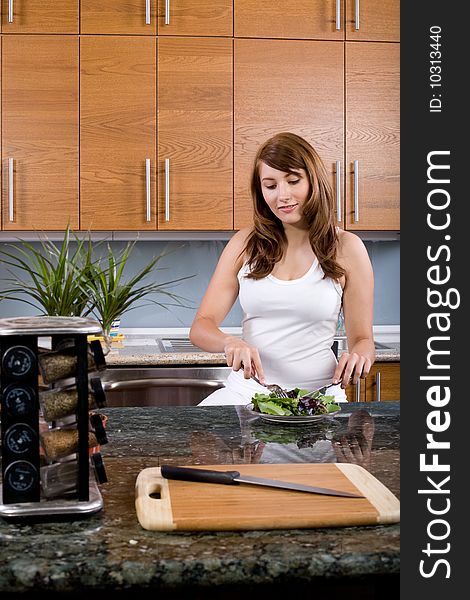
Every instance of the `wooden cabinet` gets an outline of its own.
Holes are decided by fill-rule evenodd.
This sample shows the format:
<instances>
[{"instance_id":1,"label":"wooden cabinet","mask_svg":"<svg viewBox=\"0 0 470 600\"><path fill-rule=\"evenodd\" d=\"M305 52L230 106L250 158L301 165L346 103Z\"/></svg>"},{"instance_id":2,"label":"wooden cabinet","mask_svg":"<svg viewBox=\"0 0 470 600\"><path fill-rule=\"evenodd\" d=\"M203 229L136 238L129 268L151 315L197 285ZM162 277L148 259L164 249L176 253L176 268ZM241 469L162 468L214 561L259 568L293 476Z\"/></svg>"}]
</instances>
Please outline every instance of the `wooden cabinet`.
<instances>
[{"instance_id":1,"label":"wooden cabinet","mask_svg":"<svg viewBox=\"0 0 470 600\"><path fill-rule=\"evenodd\" d=\"M346 179L346 228L350 230L398 230L400 226L399 213L400 181L400 154L399 150L400 134L399 102L400 92L399 61L399 45L383 43L361 43L347 42L346 47L346 159L345 163Z\"/></svg>"},{"instance_id":2,"label":"wooden cabinet","mask_svg":"<svg viewBox=\"0 0 470 600\"><path fill-rule=\"evenodd\" d=\"M365 390L365 402L382 401L393 401L400 400L400 362L376 362L372 367L370 372L366 379Z\"/></svg>"},{"instance_id":3,"label":"wooden cabinet","mask_svg":"<svg viewBox=\"0 0 470 600\"><path fill-rule=\"evenodd\" d=\"M399 41L400 27L400 0L282 0L278 1L266 0L234 0L234 36L239 37L303 39L373 41Z\"/></svg>"},{"instance_id":4,"label":"wooden cabinet","mask_svg":"<svg viewBox=\"0 0 470 600\"><path fill-rule=\"evenodd\" d=\"M400 400L400 362L375 362L372 366L371 371L365 379L361 380L355 385L349 385L346 389L346 394L349 402L395 401Z\"/></svg>"},{"instance_id":5,"label":"wooden cabinet","mask_svg":"<svg viewBox=\"0 0 470 600\"><path fill-rule=\"evenodd\" d=\"M345 0L346 4L345 14L346 16L345 31L347 40L362 41L383 41L398 42L400 39L400 4L399 0Z\"/></svg>"},{"instance_id":6,"label":"wooden cabinet","mask_svg":"<svg viewBox=\"0 0 470 600\"><path fill-rule=\"evenodd\" d=\"M80 0L81 17L81 34L117 34L140 35L155 35L157 30L156 5L158 0L126 0L125 2L113 0Z\"/></svg>"},{"instance_id":7,"label":"wooden cabinet","mask_svg":"<svg viewBox=\"0 0 470 600\"><path fill-rule=\"evenodd\" d=\"M343 47L342 43L293 40L248 40L236 39L234 53L235 72L234 77L235 168L234 201L235 229L239 229L249 224L252 217L252 204L249 185L252 165L258 146L272 135L281 131L291 131L305 137L317 149L330 173L333 187L336 191L335 170L336 161L343 161L344 126Z\"/></svg>"},{"instance_id":8,"label":"wooden cabinet","mask_svg":"<svg viewBox=\"0 0 470 600\"><path fill-rule=\"evenodd\" d=\"M158 35L199 36L233 36L233 0L158 0Z\"/></svg>"},{"instance_id":9,"label":"wooden cabinet","mask_svg":"<svg viewBox=\"0 0 470 600\"><path fill-rule=\"evenodd\" d=\"M80 181L81 229L108 230L154 230L156 226L156 43L155 37L119 36L82 36L80 42Z\"/></svg>"},{"instance_id":10,"label":"wooden cabinet","mask_svg":"<svg viewBox=\"0 0 470 600\"><path fill-rule=\"evenodd\" d=\"M2 33L9 34L42 33L79 34L79 0L1 0L2 26Z\"/></svg>"},{"instance_id":11,"label":"wooden cabinet","mask_svg":"<svg viewBox=\"0 0 470 600\"><path fill-rule=\"evenodd\" d=\"M158 213L158 230L233 230L232 81L232 40L213 38L159 38L158 43L158 174L159 190Z\"/></svg>"},{"instance_id":12,"label":"wooden cabinet","mask_svg":"<svg viewBox=\"0 0 470 600\"><path fill-rule=\"evenodd\" d=\"M274 1L270 0L234 0L234 33L236 37L272 38L314 39L343 40L345 35L344 28L344 0L291 0Z\"/></svg>"},{"instance_id":13,"label":"wooden cabinet","mask_svg":"<svg viewBox=\"0 0 470 600\"><path fill-rule=\"evenodd\" d=\"M350 230L398 230L400 226L399 203L400 186L399 143L399 44L346 42L346 62L343 61L343 44L335 42L268 40L235 40L235 172L234 197L235 229L250 224L252 211L249 190L249 180L252 161L259 144L277 131L292 131L308 139L318 151L331 175L331 181L336 197L338 225ZM344 113L346 117L346 136L343 127ZM346 85L343 89L344 68ZM339 178L335 173L339 166Z\"/></svg>"},{"instance_id":14,"label":"wooden cabinet","mask_svg":"<svg viewBox=\"0 0 470 600\"><path fill-rule=\"evenodd\" d=\"M26 36L3 36L2 45L2 217L3 229L14 230L60 230L66 228L68 221L73 228L78 228L78 117L79 48L77 36L66 36L30 35Z\"/></svg>"},{"instance_id":15,"label":"wooden cabinet","mask_svg":"<svg viewBox=\"0 0 470 600\"><path fill-rule=\"evenodd\" d=\"M399 230L399 43L399 0L325 0L127 0L123 3L112 0L1 0L4 43L3 169L3 227L9 229L34 229L30 211L32 191L65 187L59 203L41 215L48 229L61 227L60 223L77 222L77 201L80 205L80 229L129 230L233 230L250 224L252 212L249 181L253 158L259 145L278 131L294 131L311 142L325 162L335 194L338 225L354 231ZM14 221L11 212L8 158L13 158ZM66 64L65 58L80 38L81 54ZM78 155L80 159L79 201L76 192ZM80 111L75 102L80 81ZM39 44L36 34L44 34L44 46ZM18 89L18 99L25 98L22 106L14 101ZM80 118L80 138L76 134L78 114ZM41 135L48 122L51 133ZM13 49L13 38L23 41ZM38 47L38 56L26 52ZM39 161L44 146L48 151ZM52 182L51 170L58 175ZM75 75L79 63L81 76Z\"/></svg>"}]
</instances>

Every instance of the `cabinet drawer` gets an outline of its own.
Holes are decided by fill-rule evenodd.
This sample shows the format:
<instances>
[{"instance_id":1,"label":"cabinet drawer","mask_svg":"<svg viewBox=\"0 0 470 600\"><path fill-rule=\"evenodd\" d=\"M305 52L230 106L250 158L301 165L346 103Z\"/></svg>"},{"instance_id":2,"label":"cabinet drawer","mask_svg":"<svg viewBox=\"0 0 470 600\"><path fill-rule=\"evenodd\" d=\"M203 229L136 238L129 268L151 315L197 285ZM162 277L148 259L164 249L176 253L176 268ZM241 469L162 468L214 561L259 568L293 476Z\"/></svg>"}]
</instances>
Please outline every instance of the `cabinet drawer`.
<instances>
[{"instance_id":1,"label":"cabinet drawer","mask_svg":"<svg viewBox=\"0 0 470 600\"><path fill-rule=\"evenodd\" d=\"M372 367L370 372L366 379L365 386L365 402L380 401L395 401L400 399L400 364L391 362L376 362Z\"/></svg>"},{"instance_id":2,"label":"cabinet drawer","mask_svg":"<svg viewBox=\"0 0 470 600\"><path fill-rule=\"evenodd\" d=\"M348 402L365 402L365 380L361 379L356 385L348 385L346 389L346 394Z\"/></svg>"},{"instance_id":3,"label":"cabinet drawer","mask_svg":"<svg viewBox=\"0 0 470 600\"><path fill-rule=\"evenodd\" d=\"M27 34L31 33L64 34L79 34L79 0L13 0L1 0L1 8L2 34Z\"/></svg>"},{"instance_id":4,"label":"cabinet drawer","mask_svg":"<svg viewBox=\"0 0 470 600\"><path fill-rule=\"evenodd\" d=\"M226 36L231 37L233 32L233 5L232 0L158 0L158 36L168 36Z\"/></svg>"},{"instance_id":5,"label":"cabinet drawer","mask_svg":"<svg viewBox=\"0 0 470 600\"><path fill-rule=\"evenodd\" d=\"M375 41L400 42L400 2L397 0L346 0L345 5L345 31L347 40L362 41Z\"/></svg>"},{"instance_id":6,"label":"cabinet drawer","mask_svg":"<svg viewBox=\"0 0 470 600\"><path fill-rule=\"evenodd\" d=\"M342 0L324 2L324 0L285 0L273 2L269 0L234 0L234 29L236 37L268 38L301 39L343 40L345 35L344 24L344 4Z\"/></svg>"},{"instance_id":7,"label":"cabinet drawer","mask_svg":"<svg viewBox=\"0 0 470 600\"><path fill-rule=\"evenodd\" d=\"M156 35L156 0L126 0L126 2L117 2L113 0L101 0L97 2L93 0L81 0L81 34L105 34Z\"/></svg>"}]
</instances>

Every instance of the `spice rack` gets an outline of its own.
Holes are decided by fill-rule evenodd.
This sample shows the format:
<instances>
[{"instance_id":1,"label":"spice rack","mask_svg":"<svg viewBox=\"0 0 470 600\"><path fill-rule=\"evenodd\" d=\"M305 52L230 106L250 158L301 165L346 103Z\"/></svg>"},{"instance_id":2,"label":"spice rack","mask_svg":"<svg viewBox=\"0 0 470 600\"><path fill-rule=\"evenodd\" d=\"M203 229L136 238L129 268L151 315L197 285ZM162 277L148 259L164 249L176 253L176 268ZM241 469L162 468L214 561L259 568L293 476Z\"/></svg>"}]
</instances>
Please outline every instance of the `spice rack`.
<instances>
[{"instance_id":1,"label":"spice rack","mask_svg":"<svg viewBox=\"0 0 470 600\"><path fill-rule=\"evenodd\" d=\"M100 323L92 319L77 317L45 317L0 318L0 373L2 484L0 488L0 517L11 517L80 514L92 514L102 509L104 503L96 481L105 482L106 478L100 455L90 451L91 445L107 442L100 414L93 415L94 421L90 417L90 385L94 394L101 385L99 378L93 377L91 386L89 375L106 367L100 341L88 343L87 336L101 333ZM53 393L62 386L75 397L75 405L67 420L49 423L43 419L40 401L41 392ZM62 434L55 439L73 438L68 455L63 460L47 457L44 440L54 431ZM51 486L59 473L66 473L72 485L67 494L50 494L46 486ZM50 342L50 350L40 347L43 338Z\"/></svg>"}]
</instances>

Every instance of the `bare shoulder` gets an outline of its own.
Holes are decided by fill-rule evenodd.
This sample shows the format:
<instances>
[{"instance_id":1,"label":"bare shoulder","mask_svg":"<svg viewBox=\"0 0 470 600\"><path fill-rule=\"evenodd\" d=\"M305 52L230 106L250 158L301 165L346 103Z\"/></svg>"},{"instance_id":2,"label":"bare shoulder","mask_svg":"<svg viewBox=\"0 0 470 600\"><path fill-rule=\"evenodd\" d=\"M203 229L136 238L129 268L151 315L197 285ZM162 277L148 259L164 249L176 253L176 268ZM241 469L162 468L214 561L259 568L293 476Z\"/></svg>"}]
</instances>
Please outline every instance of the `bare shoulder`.
<instances>
[{"instance_id":1,"label":"bare shoulder","mask_svg":"<svg viewBox=\"0 0 470 600\"><path fill-rule=\"evenodd\" d=\"M355 234L348 231L341 230L338 234L338 241L339 241L337 258L339 262L347 271L349 267L358 263L369 262L369 258L367 250L362 240Z\"/></svg>"},{"instance_id":2,"label":"bare shoulder","mask_svg":"<svg viewBox=\"0 0 470 600\"><path fill-rule=\"evenodd\" d=\"M252 232L253 228L251 227L246 227L236 232L229 241L224 250L223 254L224 260L231 261L237 270L241 267L244 261L243 251L246 245L248 238Z\"/></svg>"},{"instance_id":3,"label":"bare shoulder","mask_svg":"<svg viewBox=\"0 0 470 600\"><path fill-rule=\"evenodd\" d=\"M231 244L235 247L238 247L240 250L244 248L248 238L251 234L253 230L253 227L248 227L241 229L234 234L230 240L229 244Z\"/></svg>"}]
</instances>

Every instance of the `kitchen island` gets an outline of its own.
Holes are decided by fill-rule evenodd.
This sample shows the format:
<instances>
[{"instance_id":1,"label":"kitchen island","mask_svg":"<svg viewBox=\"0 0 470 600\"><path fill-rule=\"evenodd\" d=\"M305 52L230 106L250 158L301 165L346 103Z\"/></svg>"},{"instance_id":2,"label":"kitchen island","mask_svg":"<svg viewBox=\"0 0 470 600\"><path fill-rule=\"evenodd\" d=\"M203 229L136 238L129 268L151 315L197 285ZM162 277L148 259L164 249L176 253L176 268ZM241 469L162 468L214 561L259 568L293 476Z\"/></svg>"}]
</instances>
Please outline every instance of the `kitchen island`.
<instances>
[{"instance_id":1,"label":"kitchen island","mask_svg":"<svg viewBox=\"0 0 470 600\"><path fill-rule=\"evenodd\" d=\"M340 593L349 598L398 598L400 524L372 526L285 530L204 532L155 532L144 530L137 520L134 502L135 479L142 469L167 463L176 465L308 462L355 462L362 465L399 497L399 402L357 403L344 405L340 415L308 425L294 426L270 424L246 414L243 407L206 407L116 408L102 409L108 417L107 428L109 443L101 448L109 481L101 486L104 503L103 511L81 519L41 522L0 520L0 594L2 598L17 597L32 598L41 593L53 597L100 597L104 590L122 598L137 592L139 598L276 598L299 592L309 598L320 593L333 597Z\"/></svg>"}]
</instances>

